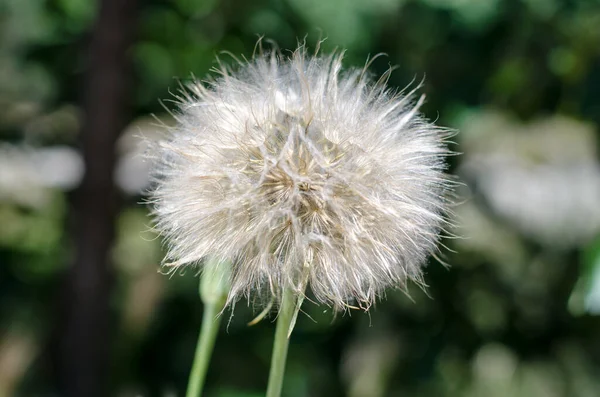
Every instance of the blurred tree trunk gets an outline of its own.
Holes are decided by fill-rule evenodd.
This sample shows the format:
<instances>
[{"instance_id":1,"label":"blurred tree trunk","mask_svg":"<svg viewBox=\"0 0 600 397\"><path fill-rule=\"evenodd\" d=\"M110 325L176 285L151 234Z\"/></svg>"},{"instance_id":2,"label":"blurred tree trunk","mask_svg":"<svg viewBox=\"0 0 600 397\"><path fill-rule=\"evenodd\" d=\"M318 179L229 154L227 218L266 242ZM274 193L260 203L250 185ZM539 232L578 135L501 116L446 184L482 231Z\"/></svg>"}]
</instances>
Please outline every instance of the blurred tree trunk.
<instances>
[{"instance_id":1,"label":"blurred tree trunk","mask_svg":"<svg viewBox=\"0 0 600 397\"><path fill-rule=\"evenodd\" d=\"M110 314L109 301L112 284L112 274L109 254L115 232L115 221L119 206L119 195L113 181L116 158L115 143L128 118L130 71L128 55L133 41L137 6L135 0L101 0L87 55L87 67L85 76L83 97L84 119L81 135L81 141L85 165L85 174L79 190L75 193L73 213L76 253L75 262L69 271L63 304L64 315L58 348L59 380L62 395L82 397L107 396L108 368L111 347L110 338Z\"/></svg>"}]
</instances>

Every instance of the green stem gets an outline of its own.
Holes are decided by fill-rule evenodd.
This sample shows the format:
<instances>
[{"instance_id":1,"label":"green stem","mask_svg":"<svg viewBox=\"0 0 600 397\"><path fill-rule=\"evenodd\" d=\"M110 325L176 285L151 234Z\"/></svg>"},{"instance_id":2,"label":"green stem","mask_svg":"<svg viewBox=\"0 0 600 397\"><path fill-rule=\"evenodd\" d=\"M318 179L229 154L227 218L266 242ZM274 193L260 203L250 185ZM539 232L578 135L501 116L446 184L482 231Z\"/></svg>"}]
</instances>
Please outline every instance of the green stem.
<instances>
[{"instance_id":1,"label":"green stem","mask_svg":"<svg viewBox=\"0 0 600 397\"><path fill-rule=\"evenodd\" d=\"M204 310L201 328L196 348L194 360L189 379L186 397L200 397L202 392L210 359L213 351L220 324L220 318L217 314L224 309L227 299L230 286L231 272L231 263L211 257L205 261L202 275L200 279L199 291L201 299L204 305Z\"/></svg>"},{"instance_id":2,"label":"green stem","mask_svg":"<svg viewBox=\"0 0 600 397\"><path fill-rule=\"evenodd\" d=\"M220 317L217 317L218 309L216 303L209 303L204 305L204 310L201 329L195 353L194 360L189 379L186 397L197 397L201 396L211 355L213 350L216 338L218 333L220 321Z\"/></svg>"},{"instance_id":3,"label":"green stem","mask_svg":"<svg viewBox=\"0 0 600 397\"><path fill-rule=\"evenodd\" d=\"M291 289L287 288L284 291L278 316L272 355L270 371L266 397L280 397L282 388L287 354L289 342L289 335L299 308L295 299L295 295Z\"/></svg>"}]
</instances>

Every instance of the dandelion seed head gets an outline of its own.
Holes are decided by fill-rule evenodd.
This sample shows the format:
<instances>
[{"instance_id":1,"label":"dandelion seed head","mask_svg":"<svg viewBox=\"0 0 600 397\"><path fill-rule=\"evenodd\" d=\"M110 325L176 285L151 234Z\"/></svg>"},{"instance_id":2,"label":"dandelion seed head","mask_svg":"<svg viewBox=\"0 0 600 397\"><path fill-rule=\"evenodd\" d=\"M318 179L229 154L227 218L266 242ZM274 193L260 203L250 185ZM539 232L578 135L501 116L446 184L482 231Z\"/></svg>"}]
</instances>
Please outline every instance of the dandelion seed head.
<instances>
[{"instance_id":1,"label":"dandelion seed head","mask_svg":"<svg viewBox=\"0 0 600 397\"><path fill-rule=\"evenodd\" d=\"M409 279L421 283L423 266L437 245L447 207L447 192L451 185L444 172L448 131L425 120L417 111L423 99L416 99L413 93L397 93L385 88L385 79L374 83L364 69L342 71L343 52L326 55L309 55L303 46L287 56L275 51L239 63L234 71L222 66L210 81L192 83L180 99L176 125L168 128L166 136L153 144L148 156L154 165L153 176L155 186L150 194L156 228L168 244L165 266L175 269L192 264L201 264L208 255L232 263L230 304L241 297L273 298L278 302L284 288L291 288L301 296L308 287L317 301L341 310L353 304L367 309L387 287L405 287Z\"/></svg>"}]
</instances>

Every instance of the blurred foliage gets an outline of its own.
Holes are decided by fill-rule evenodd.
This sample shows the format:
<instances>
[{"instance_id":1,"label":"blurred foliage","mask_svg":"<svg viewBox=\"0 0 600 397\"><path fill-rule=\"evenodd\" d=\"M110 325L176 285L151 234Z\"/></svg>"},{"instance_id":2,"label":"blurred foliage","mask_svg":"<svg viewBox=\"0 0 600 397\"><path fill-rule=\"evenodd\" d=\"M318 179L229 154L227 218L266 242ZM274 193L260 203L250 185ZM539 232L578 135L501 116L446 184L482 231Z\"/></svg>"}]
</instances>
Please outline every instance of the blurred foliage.
<instances>
[{"instance_id":1,"label":"blurred foliage","mask_svg":"<svg viewBox=\"0 0 600 397\"><path fill-rule=\"evenodd\" d=\"M118 182L126 198L112 255L117 277L113 295L114 327L111 386L114 396L182 396L202 315L194 269L170 278L157 273L162 245L149 230L146 209L139 205L145 173L133 135L157 133L147 118L151 112L170 122L158 99L169 99L181 81L206 75L218 56L228 63L233 60L221 51L251 56L258 35L275 40L282 49L292 49L306 34L309 45L326 36L322 49L347 48L346 66L362 66L368 55L387 53L373 62L372 73L379 76L391 65L398 65L389 82L399 88L425 77L426 115L460 131L454 149L464 153L452 159L452 170L463 181L452 232L464 238L445 240L447 268L433 262L426 273L427 293L412 287L410 297L393 290L368 314L353 312L335 316L326 308L307 303L291 343L284 395L292 397L469 396L597 397L600 386L600 172L598 161L600 109L600 6L598 0L149 0L141 2L135 47L130 49L134 68L134 118L119 144ZM0 11L0 396L56 395L55 372L47 353L56 324L56 307L65 269L73 257L68 206L81 171L76 149L81 120L80 99L87 44L98 5L88 0L1 0ZM232 313L227 313L209 374L208 397L260 397L266 384L274 325L267 320L248 328L254 312L241 301ZM42 157L46 148L62 148L59 155Z\"/></svg>"}]
</instances>

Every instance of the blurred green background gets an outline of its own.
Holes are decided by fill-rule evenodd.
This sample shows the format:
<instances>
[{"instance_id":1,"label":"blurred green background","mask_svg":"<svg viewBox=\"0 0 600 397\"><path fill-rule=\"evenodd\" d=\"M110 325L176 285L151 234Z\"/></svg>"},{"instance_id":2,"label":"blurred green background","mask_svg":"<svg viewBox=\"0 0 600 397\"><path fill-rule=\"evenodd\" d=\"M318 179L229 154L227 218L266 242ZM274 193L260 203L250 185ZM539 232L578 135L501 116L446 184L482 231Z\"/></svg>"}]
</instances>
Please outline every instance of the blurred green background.
<instances>
[{"instance_id":1,"label":"blurred green background","mask_svg":"<svg viewBox=\"0 0 600 397\"><path fill-rule=\"evenodd\" d=\"M259 34L276 41L282 49L292 49L307 33L309 46L325 36L324 51L347 48L346 67L363 66L368 54L387 53L370 67L375 76L397 64L389 83L400 88L424 78L425 114L440 124L460 130L453 149L464 154L452 158L452 171L463 182L452 218L461 239L445 239L447 269L432 259L426 273L427 293L411 287L410 297L392 290L367 314L358 311L335 316L326 308L306 303L291 342L284 395L292 397L474 396L571 397L600 397L600 110L600 0L143 0L123 19L98 18L100 3L88 0L0 0L0 396L77 396L75 383L83 379L97 391L78 395L143 396L183 396L202 314L193 270L170 278L157 272L163 247L148 230L149 222L140 192L149 185L137 134L152 135L159 131L152 114L169 123L170 116L161 105L192 74L205 77L221 50L250 57ZM98 288L103 289L106 330L94 336L63 330L73 309L81 306L69 285L78 250L86 247L83 219L89 219L75 210L86 161L81 149L86 133L103 133L103 124L86 113L86 105L100 113L114 105L123 109L124 128L107 159L119 197L114 219L101 217L110 244L105 278ZM253 397L265 394L274 326L269 319L249 328L254 311L241 301L224 321L208 377L207 397ZM95 37L103 29L111 38L130 28L132 36L123 53L131 66L120 69L130 88L119 103L94 103L85 92L94 92L93 58L100 69L113 58L93 56ZM65 356L72 338L106 348L97 364L71 362L81 349ZM100 204L104 199L102 187L96 191Z\"/></svg>"}]
</instances>

